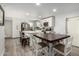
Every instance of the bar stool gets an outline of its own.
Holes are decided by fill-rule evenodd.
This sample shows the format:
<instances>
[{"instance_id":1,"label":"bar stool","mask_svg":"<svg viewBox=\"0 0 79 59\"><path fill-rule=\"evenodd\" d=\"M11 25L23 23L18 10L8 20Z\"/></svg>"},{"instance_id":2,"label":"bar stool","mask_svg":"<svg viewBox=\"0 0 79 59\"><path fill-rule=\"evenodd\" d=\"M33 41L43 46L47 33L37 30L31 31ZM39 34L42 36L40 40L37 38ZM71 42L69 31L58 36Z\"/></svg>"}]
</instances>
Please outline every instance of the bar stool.
<instances>
[{"instance_id":1,"label":"bar stool","mask_svg":"<svg viewBox=\"0 0 79 59\"><path fill-rule=\"evenodd\" d=\"M29 47L30 41L30 37L26 36L22 31L20 41L23 47L25 47L27 44Z\"/></svg>"},{"instance_id":2,"label":"bar stool","mask_svg":"<svg viewBox=\"0 0 79 59\"><path fill-rule=\"evenodd\" d=\"M22 45L24 48L27 44L29 46L30 41L29 43L30 38L28 37L26 38L22 38Z\"/></svg>"}]
</instances>

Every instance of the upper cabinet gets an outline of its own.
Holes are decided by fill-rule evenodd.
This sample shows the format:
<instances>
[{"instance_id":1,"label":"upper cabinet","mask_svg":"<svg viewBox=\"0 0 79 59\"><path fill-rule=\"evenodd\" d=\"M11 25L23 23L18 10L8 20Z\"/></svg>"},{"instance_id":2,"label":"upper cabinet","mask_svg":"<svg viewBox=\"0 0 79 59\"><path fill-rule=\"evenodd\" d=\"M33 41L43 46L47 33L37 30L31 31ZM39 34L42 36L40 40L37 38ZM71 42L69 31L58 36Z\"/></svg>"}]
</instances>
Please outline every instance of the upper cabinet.
<instances>
[{"instance_id":1,"label":"upper cabinet","mask_svg":"<svg viewBox=\"0 0 79 59\"><path fill-rule=\"evenodd\" d=\"M40 21L43 27L47 27L52 29L53 31L55 24L55 16L50 16L48 17L42 18Z\"/></svg>"}]
</instances>

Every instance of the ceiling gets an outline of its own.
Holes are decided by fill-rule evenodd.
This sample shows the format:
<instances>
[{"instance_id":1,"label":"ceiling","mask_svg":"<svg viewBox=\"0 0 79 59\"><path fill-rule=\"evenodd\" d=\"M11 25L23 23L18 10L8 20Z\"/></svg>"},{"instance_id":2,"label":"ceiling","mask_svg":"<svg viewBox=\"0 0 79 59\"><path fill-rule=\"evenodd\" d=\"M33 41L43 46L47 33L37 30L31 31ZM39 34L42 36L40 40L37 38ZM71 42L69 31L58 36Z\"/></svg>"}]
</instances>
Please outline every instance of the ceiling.
<instances>
[{"instance_id":1,"label":"ceiling","mask_svg":"<svg viewBox=\"0 0 79 59\"><path fill-rule=\"evenodd\" d=\"M10 3L8 4L9 3L3 4L2 5L6 13L7 16L9 11L11 14L12 12L10 11L16 11L15 14L16 12L23 15L27 17L25 14L27 13L27 12L31 14L31 16L36 17L40 16L53 15L58 15L67 13L72 12L79 11L79 3L41 3L39 6L34 3ZM57 10L57 12L53 12L52 9L53 9L56 8Z\"/></svg>"}]
</instances>

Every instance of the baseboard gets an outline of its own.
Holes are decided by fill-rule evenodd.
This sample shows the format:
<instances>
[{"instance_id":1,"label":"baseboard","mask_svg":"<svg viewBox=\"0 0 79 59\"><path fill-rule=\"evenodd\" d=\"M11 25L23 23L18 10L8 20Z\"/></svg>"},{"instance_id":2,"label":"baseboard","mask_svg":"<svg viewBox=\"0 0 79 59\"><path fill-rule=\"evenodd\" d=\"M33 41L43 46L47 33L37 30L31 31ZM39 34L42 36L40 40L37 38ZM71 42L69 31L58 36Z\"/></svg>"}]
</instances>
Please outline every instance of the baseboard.
<instances>
[{"instance_id":1,"label":"baseboard","mask_svg":"<svg viewBox=\"0 0 79 59\"><path fill-rule=\"evenodd\" d=\"M79 46L75 46L73 45L71 46L79 48Z\"/></svg>"}]
</instances>

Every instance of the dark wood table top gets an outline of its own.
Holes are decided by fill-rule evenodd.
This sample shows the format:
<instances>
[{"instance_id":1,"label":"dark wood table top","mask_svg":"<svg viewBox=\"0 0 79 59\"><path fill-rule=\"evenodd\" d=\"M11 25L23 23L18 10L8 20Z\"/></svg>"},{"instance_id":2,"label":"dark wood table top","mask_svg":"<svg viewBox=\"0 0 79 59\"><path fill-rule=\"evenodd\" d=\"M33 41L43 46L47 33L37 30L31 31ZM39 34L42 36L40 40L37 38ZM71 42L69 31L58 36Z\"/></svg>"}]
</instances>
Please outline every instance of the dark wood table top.
<instances>
[{"instance_id":1,"label":"dark wood table top","mask_svg":"<svg viewBox=\"0 0 79 59\"><path fill-rule=\"evenodd\" d=\"M71 37L69 35L61 34L55 34L51 33L47 33L45 34L36 34L32 35L42 40L44 40L51 43L55 41L57 41L65 39Z\"/></svg>"}]
</instances>

